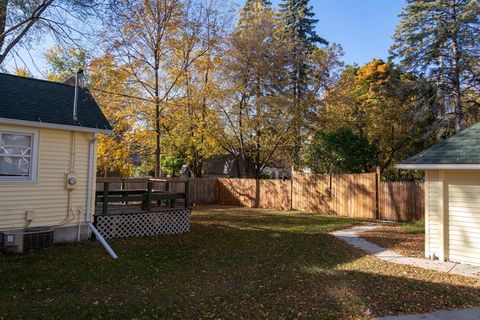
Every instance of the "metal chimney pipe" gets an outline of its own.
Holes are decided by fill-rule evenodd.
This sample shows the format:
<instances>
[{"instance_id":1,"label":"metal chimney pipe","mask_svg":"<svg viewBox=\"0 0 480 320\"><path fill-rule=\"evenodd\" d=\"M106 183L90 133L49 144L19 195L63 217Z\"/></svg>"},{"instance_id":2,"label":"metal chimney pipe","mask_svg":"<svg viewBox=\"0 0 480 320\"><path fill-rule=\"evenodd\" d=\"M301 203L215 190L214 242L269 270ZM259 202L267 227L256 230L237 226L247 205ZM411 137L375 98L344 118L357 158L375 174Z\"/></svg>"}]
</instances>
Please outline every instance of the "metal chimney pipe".
<instances>
[{"instance_id":1,"label":"metal chimney pipe","mask_svg":"<svg viewBox=\"0 0 480 320\"><path fill-rule=\"evenodd\" d=\"M83 70L79 68L75 76L75 93L74 97L73 116L73 120L76 121L78 120L77 111L78 113L78 98L79 94L81 77L83 76Z\"/></svg>"}]
</instances>

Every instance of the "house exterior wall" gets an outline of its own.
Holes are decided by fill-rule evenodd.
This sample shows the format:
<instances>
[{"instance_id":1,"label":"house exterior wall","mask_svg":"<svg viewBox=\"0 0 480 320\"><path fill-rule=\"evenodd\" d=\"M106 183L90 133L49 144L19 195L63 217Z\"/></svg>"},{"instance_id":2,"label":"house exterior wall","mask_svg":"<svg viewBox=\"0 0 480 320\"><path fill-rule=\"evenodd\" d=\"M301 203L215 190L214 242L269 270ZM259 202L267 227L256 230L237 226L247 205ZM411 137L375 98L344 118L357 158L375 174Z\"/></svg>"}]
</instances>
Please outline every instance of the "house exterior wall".
<instances>
[{"instance_id":1,"label":"house exterior wall","mask_svg":"<svg viewBox=\"0 0 480 320\"><path fill-rule=\"evenodd\" d=\"M425 252L427 257L450 261L480 265L480 171L476 170L428 170L426 174L426 248Z\"/></svg>"},{"instance_id":2,"label":"house exterior wall","mask_svg":"<svg viewBox=\"0 0 480 320\"><path fill-rule=\"evenodd\" d=\"M0 181L0 230L22 229L26 227L53 227L57 229L55 237L56 241L70 241L77 238L79 222L82 226L82 239L87 235L85 222L89 144L93 137L92 133L75 132L60 130L37 128L35 132L38 136L38 149L37 176L35 181L10 182L6 181ZM74 189L66 190L66 173L75 172L77 178L77 182ZM18 126L0 125L0 131L23 132L32 128ZM27 219L27 211L33 211L33 218L29 223Z\"/></svg>"},{"instance_id":3,"label":"house exterior wall","mask_svg":"<svg viewBox=\"0 0 480 320\"><path fill-rule=\"evenodd\" d=\"M425 238L425 256L429 258L438 258L440 255L440 240L439 236L440 231L439 228L441 223L440 220L440 214L441 204L439 200L441 198L442 182L440 178L440 172L437 170L425 171Z\"/></svg>"}]
</instances>

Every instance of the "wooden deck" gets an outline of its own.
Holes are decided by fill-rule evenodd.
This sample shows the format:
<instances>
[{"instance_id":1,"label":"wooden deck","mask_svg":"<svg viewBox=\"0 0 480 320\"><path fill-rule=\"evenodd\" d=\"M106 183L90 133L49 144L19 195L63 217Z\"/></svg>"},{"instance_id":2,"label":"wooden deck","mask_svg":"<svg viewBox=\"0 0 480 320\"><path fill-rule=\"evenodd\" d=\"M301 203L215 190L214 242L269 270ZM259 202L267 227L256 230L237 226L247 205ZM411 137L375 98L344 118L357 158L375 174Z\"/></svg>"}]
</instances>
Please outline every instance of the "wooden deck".
<instances>
[{"instance_id":1,"label":"wooden deck","mask_svg":"<svg viewBox=\"0 0 480 320\"><path fill-rule=\"evenodd\" d=\"M97 188L95 195L95 202L96 206L95 215L103 214L102 215L132 212L151 212L154 207L174 208L178 206L178 202L183 203L183 208L189 208L189 203L187 199L190 199L189 192L189 179L181 180L149 179L97 179ZM183 191L181 192L171 190L170 184L177 181L183 185ZM110 206L116 204L115 208L110 209ZM98 204L101 204L101 211L99 211ZM133 210L130 205L134 206ZM115 188L110 188L115 185ZM102 187L100 189L98 184Z\"/></svg>"}]
</instances>

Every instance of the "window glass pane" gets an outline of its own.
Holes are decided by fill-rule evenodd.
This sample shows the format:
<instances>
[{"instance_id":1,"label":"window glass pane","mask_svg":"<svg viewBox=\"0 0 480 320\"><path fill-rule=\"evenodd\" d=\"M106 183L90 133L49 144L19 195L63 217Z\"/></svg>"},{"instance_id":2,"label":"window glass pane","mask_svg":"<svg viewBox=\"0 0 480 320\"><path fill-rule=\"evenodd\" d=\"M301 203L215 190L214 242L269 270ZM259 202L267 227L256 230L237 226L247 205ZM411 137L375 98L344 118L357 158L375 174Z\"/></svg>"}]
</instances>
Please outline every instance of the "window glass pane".
<instances>
[{"instance_id":1,"label":"window glass pane","mask_svg":"<svg viewBox=\"0 0 480 320\"><path fill-rule=\"evenodd\" d=\"M0 154L17 155L30 155L31 153L32 137L29 135L16 134L12 134L3 133L1 134L0 149Z\"/></svg>"},{"instance_id":2,"label":"window glass pane","mask_svg":"<svg viewBox=\"0 0 480 320\"><path fill-rule=\"evenodd\" d=\"M9 176L28 177L30 168L30 157L18 157L0 156L0 176Z\"/></svg>"},{"instance_id":3,"label":"window glass pane","mask_svg":"<svg viewBox=\"0 0 480 320\"><path fill-rule=\"evenodd\" d=\"M1 136L0 149L0 153L12 155L31 155L31 136L27 135L15 134L9 134L3 133Z\"/></svg>"},{"instance_id":4,"label":"window glass pane","mask_svg":"<svg viewBox=\"0 0 480 320\"><path fill-rule=\"evenodd\" d=\"M30 147L31 143L31 136L29 135L22 134L18 134L2 133L2 140L3 144L12 145L16 145L21 146Z\"/></svg>"}]
</instances>

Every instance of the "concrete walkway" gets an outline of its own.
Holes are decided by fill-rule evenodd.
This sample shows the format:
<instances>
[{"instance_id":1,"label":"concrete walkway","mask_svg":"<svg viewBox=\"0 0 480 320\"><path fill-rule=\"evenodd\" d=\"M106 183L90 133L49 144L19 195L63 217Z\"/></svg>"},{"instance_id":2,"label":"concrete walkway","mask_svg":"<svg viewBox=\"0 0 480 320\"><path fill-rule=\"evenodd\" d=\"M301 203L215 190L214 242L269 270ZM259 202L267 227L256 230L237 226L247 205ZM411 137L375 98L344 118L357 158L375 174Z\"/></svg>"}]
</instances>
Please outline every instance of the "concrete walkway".
<instances>
[{"instance_id":1,"label":"concrete walkway","mask_svg":"<svg viewBox=\"0 0 480 320\"><path fill-rule=\"evenodd\" d=\"M417 315L393 316L374 318L374 320L480 320L480 307L475 307L473 308L464 309L446 310L441 310L433 313Z\"/></svg>"},{"instance_id":2,"label":"concrete walkway","mask_svg":"<svg viewBox=\"0 0 480 320\"><path fill-rule=\"evenodd\" d=\"M380 224L370 224L368 225L359 226L349 229L341 230L330 233L337 238L346 242L355 247L371 254L382 260L404 265L408 265L421 268L470 277L480 276L480 266L474 266L442 261L408 257L399 254L387 249L381 247L366 240L359 237L360 233L380 227ZM434 318L424 318L427 319L436 319Z\"/></svg>"}]
</instances>

